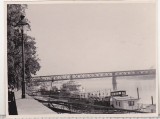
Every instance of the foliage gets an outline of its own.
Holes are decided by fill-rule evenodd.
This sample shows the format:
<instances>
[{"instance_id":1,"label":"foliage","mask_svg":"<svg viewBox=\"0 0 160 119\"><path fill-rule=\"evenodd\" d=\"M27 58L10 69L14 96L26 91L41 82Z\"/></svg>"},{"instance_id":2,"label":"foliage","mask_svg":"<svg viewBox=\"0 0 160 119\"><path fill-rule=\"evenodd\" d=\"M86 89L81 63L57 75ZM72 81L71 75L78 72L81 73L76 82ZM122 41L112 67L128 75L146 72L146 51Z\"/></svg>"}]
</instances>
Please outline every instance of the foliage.
<instances>
[{"instance_id":1,"label":"foliage","mask_svg":"<svg viewBox=\"0 0 160 119\"><path fill-rule=\"evenodd\" d=\"M19 29L20 28L15 27L18 22L20 21L20 17L21 15L25 15L25 10L27 9L27 5L19 4L8 4L7 7L7 53L8 71L8 83L11 84L11 83L18 86L16 87L20 87L21 86L22 74L22 35ZM36 45L35 38L30 36L26 34L24 34L24 46L25 52L24 50L25 56L25 78L28 83L32 75L35 75L38 70L40 69L39 58L37 58L36 52L36 48L35 43ZM25 18L25 21L29 23L29 20Z\"/></svg>"}]
</instances>

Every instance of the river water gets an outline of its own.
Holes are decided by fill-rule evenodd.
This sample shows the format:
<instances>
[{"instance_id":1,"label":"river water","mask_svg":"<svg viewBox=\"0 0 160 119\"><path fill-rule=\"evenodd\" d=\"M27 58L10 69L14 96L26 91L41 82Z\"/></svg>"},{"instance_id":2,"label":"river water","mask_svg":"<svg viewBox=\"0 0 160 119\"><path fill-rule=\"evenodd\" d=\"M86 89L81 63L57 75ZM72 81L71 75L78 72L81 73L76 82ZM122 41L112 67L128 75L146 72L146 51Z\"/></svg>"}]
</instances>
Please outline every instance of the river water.
<instances>
[{"instance_id":1,"label":"river water","mask_svg":"<svg viewBox=\"0 0 160 119\"><path fill-rule=\"evenodd\" d=\"M154 102L155 104L156 100L156 81L154 76L128 76L126 77L117 77L117 89L120 90L126 90L127 94L130 96L138 98L137 97L137 88L139 89L139 93L140 101L138 102L145 104L151 104L151 96L153 96ZM97 80L99 79L82 80L77 81L84 87L87 92L91 92L94 91L107 89L112 90L112 78L100 78L102 79Z\"/></svg>"}]
</instances>

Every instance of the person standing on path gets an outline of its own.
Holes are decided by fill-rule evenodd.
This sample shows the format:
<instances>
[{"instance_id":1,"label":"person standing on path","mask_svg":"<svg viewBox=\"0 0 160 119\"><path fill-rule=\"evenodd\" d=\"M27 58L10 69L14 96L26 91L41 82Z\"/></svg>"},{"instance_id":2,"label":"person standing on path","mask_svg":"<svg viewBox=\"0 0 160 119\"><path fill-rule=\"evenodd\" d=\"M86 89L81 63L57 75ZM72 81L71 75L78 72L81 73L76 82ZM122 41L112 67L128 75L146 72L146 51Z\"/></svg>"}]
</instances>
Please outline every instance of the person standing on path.
<instances>
[{"instance_id":1,"label":"person standing on path","mask_svg":"<svg viewBox=\"0 0 160 119\"><path fill-rule=\"evenodd\" d=\"M8 108L9 114L10 115L18 115L16 103L15 98L14 90L14 86L13 85L9 85L8 90L8 106L9 110Z\"/></svg>"}]
</instances>

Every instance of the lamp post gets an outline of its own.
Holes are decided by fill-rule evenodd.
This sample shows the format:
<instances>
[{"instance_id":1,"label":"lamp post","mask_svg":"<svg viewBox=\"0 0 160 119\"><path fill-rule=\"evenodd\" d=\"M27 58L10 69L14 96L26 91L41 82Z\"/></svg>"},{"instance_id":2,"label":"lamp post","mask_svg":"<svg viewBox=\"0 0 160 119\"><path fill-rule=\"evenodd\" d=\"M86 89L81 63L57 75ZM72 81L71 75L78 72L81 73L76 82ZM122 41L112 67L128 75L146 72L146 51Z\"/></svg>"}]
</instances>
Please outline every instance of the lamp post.
<instances>
[{"instance_id":1,"label":"lamp post","mask_svg":"<svg viewBox=\"0 0 160 119\"><path fill-rule=\"evenodd\" d=\"M20 16L20 21L15 25L19 27L20 27L21 31L21 36L22 40L21 38L22 42L21 41L22 45L21 43L22 47L22 84L21 82L22 88L22 98L25 98L26 97L25 92L26 94L26 87L25 72L25 60L24 45L24 30L23 29L25 25L29 25L28 26L30 25L25 21L24 20L25 16L23 15Z\"/></svg>"}]
</instances>

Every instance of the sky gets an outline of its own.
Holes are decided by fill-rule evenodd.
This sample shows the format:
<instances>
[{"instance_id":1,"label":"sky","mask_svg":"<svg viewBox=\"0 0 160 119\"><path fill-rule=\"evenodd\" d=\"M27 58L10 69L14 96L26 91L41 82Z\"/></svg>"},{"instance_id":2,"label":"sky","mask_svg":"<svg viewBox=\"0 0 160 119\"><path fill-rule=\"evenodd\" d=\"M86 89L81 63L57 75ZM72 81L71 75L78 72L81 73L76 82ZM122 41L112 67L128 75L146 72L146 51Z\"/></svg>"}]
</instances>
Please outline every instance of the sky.
<instances>
[{"instance_id":1,"label":"sky","mask_svg":"<svg viewBox=\"0 0 160 119\"><path fill-rule=\"evenodd\" d=\"M155 68L156 66L156 26L155 22L156 18L155 11L155 4L143 3L119 3L115 4L109 3L96 3L98 4L84 3L79 4L77 3L63 3L59 4L29 4L26 12L26 16L30 21L31 28L32 30L26 33L36 38L37 53L40 60L41 69L36 74L41 76L46 75L69 74L76 73L103 72L112 71L135 70Z\"/></svg>"}]
</instances>

